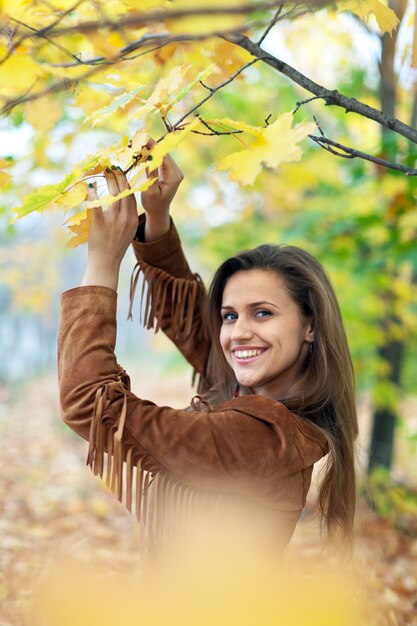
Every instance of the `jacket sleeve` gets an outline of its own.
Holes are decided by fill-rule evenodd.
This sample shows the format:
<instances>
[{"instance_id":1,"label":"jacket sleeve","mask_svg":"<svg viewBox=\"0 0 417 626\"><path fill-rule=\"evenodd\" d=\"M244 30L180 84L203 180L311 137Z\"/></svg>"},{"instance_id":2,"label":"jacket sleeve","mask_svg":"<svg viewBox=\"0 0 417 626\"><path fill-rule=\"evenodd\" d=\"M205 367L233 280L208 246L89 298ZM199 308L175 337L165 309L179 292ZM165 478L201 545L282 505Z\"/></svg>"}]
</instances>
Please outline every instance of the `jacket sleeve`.
<instances>
[{"instance_id":1,"label":"jacket sleeve","mask_svg":"<svg viewBox=\"0 0 417 626\"><path fill-rule=\"evenodd\" d=\"M204 310L206 295L204 284L198 274L192 273L186 260L176 228L172 221L169 232L163 238L151 243L145 243L144 236L145 217L142 213L139 219L139 224L133 247L137 262L132 276L129 315L131 316L134 297L140 281L140 320L147 329L152 328L157 332L160 328L171 339L194 369L195 374L199 375L200 379L199 391L205 391L211 385L207 379L207 365L210 346L204 320Z\"/></svg>"},{"instance_id":2,"label":"jacket sleeve","mask_svg":"<svg viewBox=\"0 0 417 626\"><path fill-rule=\"evenodd\" d=\"M236 484L257 479L271 487L270 473L285 475L300 471L300 459L291 440L296 430L285 417L288 427L277 430L268 422L234 410L229 403L210 412L178 410L141 399L130 392L128 374L117 364L114 352L116 336L116 292L108 288L97 286L84 286L63 293L58 348L58 366L61 408L64 421L81 436L89 441L88 463L96 474L103 476L105 455L107 451L107 482L121 501L125 476L127 499L126 505L131 511L132 476L134 467L154 474L165 473L192 487L227 490L236 490Z\"/></svg>"}]
</instances>

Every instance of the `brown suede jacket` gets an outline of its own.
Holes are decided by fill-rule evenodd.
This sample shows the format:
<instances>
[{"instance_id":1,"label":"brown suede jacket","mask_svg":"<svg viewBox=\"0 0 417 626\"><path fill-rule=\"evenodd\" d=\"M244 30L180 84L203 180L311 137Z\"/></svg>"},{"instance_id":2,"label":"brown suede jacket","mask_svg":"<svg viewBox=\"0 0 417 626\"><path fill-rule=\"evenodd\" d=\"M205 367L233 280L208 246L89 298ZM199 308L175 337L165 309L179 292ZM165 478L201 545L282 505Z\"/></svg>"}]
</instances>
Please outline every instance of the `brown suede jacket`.
<instances>
[{"instance_id":1,"label":"brown suede jacket","mask_svg":"<svg viewBox=\"0 0 417 626\"><path fill-rule=\"evenodd\" d=\"M69 290L63 294L58 348L60 395L63 419L72 429L89 442L88 462L97 475L107 474L107 483L130 511L133 507L132 500L136 500L136 514L142 525L152 525L155 537L159 531L158 513L174 489L179 499L192 492L238 496L273 513L285 528L285 541L289 540L304 506L311 479L313 464L327 453L327 439L314 425L292 413L282 404L268 397L252 395L224 399L212 406L197 402L187 409L179 410L155 404L131 393L128 375L117 363L114 351L116 338L116 291L100 286L87 286ZM142 299L142 320L146 327L161 328L176 344L200 376L204 377L210 343L202 328L200 309L205 293L201 280L189 270L174 224L168 234L159 241L148 244L141 242L144 220L142 216L134 248L139 264L132 285L132 298L139 279L139 273L143 274Z\"/></svg>"}]
</instances>

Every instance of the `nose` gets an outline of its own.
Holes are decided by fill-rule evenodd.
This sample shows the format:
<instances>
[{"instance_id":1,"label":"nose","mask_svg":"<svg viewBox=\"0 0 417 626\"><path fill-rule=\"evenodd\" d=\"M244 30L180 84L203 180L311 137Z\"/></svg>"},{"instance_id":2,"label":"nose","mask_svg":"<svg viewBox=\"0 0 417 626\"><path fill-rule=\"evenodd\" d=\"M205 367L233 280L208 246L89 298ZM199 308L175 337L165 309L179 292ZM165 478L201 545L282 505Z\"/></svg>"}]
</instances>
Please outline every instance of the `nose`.
<instances>
[{"instance_id":1,"label":"nose","mask_svg":"<svg viewBox=\"0 0 417 626\"><path fill-rule=\"evenodd\" d=\"M233 329L231 335L231 340L238 341L247 340L253 336L253 332L251 326L250 320L242 315L238 317L233 326Z\"/></svg>"}]
</instances>

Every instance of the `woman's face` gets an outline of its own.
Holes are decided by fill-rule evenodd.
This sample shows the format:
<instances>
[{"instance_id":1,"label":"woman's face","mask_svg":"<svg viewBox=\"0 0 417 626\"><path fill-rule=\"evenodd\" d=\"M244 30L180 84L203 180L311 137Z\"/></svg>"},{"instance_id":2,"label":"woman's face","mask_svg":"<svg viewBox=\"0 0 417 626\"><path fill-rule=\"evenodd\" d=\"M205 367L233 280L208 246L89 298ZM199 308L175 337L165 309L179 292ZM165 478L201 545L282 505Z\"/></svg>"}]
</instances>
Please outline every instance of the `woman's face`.
<instances>
[{"instance_id":1,"label":"woman's face","mask_svg":"<svg viewBox=\"0 0 417 626\"><path fill-rule=\"evenodd\" d=\"M301 314L296 304L289 294L281 277L274 271L254 269L234 273L226 284L223 294L221 311L222 323L220 334L220 342L226 358L233 370L239 384L250 388L255 393L278 399L283 398L300 373L309 349L309 344L315 338L311 320Z\"/></svg>"}]
</instances>

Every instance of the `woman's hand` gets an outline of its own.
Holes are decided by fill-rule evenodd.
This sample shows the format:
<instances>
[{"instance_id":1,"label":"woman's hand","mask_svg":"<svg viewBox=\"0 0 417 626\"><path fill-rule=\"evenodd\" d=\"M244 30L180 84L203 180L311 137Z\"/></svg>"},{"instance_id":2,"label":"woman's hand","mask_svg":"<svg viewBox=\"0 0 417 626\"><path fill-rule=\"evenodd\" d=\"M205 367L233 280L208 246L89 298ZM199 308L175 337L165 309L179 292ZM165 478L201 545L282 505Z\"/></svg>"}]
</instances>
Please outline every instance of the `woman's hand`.
<instances>
[{"instance_id":1,"label":"woman's hand","mask_svg":"<svg viewBox=\"0 0 417 626\"><path fill-rule=\"evenodd\" d=\"M180 184L184 177L180 169L170 155L166 155L163 159L160 169L146 170L148 178L158 178L146 191L141 193L141 202L146 215L145 232L145 242L151 242L164 236L168 231L170 227L170 218L169 213L170 205ZM150 139L145 147L152 148L156 143L154 140Z\"/></svg>"},{"instance_id":2,"label":"woman's hand","mask_svg":"<svg viewBox=\"0 0 417 626\"><path fill-rule=\"evenodd\" d=\"M136 198L131 194L113 204L106 212L100 207L91 209L92 218L88 243L88 264L82 285L96 285L105 286L117 290L118 279L121 262L136 233L138 221ZM113 166L107 169L104 173L110 194L114 196L129 188L129 184L125 175L120 169ZM98 196L94 186L88 186L88 200L95 200Z\"/></svg>"}]
</instances>

